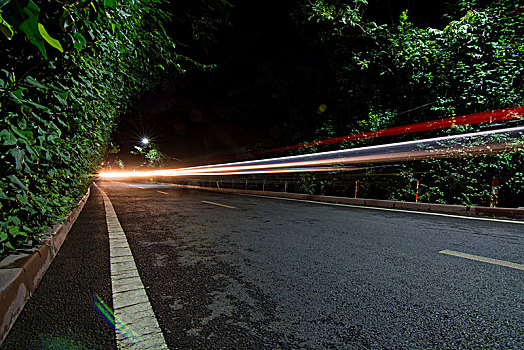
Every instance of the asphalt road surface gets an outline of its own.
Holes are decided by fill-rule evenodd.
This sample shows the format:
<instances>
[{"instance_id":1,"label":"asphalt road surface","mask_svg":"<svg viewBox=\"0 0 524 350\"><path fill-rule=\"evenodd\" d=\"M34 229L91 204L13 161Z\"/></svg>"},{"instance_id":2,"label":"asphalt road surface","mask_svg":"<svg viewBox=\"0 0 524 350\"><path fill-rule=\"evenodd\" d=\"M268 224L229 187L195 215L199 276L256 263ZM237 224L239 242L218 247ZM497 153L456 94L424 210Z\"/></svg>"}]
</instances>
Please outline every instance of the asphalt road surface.
<instances>
[{"instance_id":1,"label":"asphalt road surface","mask_svg":"<svg viewBox=\"0 0 524 350\"><path fill-rule=\"evenodd\" d=\"M464 349L481 348L524 349L524 271L520 269L524 263L524 224L342 206L182 189L167 185L115 182L103 182L98 185L109 197L129 243L137 268L168 347L172 349ZM112 309L107 230L101 193L93 187L92 195L52 266L1 348L5 349L116 348L113 331L93 309L93 295L99 295Z\"/></svg>"}]
</instances>

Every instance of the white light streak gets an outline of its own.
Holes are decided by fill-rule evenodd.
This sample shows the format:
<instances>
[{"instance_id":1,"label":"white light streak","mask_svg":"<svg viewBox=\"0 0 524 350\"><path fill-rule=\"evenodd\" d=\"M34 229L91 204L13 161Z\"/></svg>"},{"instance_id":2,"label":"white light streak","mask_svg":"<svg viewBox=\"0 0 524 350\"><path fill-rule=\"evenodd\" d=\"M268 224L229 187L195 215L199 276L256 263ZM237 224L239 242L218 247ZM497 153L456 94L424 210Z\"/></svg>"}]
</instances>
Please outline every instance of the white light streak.
<instances>
[{"instance_id":1,"label":"white light streak","mask_svg":"<svg viewBox=\"0 0 524 350\"><path fill-rule=\"evenodd\" d=\"M103 178L134 177L178 176L201 175L206 176L215 175L232 175L270 173L280 173L318 171L356 170L362 169L362 167L335 167L344 164L362 164L417 160L431 158L445 158L496 153L512 150L524 143L523 133L524 127L517 127L456 135L379 145L293 156L238 162L172 169L166 169L130 172L103 172L98 175Z\"/></svg>"}]
</instances>

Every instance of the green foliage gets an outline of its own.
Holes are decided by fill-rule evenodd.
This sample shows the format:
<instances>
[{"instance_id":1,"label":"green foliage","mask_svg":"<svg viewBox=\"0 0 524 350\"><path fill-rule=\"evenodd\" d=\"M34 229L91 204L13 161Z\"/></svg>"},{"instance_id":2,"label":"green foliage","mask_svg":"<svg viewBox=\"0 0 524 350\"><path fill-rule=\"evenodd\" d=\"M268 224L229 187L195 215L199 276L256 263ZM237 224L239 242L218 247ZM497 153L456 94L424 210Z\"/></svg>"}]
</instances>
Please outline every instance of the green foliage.
<instances>
[{"instance_id":1,"label":"green foliage","mask_svg":"<svg viewBox=\"0 0 524 350\"><path fill-rule=\"evenodd\" d=\"M464 114L517 105L523 102L522 90L522 77L524 69L521 59L524 47L522 16L524 5L515 3L512 7L510 1L503 4L495 2L489 7L485 8L468 9L460 19L450 22L443 30L415 28L406 18L402 19L390 38L395 54L395 65L406 76L410 77L408 91L412 93L423 91L438 103L432 108L438 112L450 115L457 113Z\"/></svg>"},{"instance_id":2,"label":"green foliage","mask_svg":"<svg viewBox=\"0 0 524 350\"><path fill-rule=\"evenodd\" d=\"M311 194L315 194L316 184L316 177L314 174L310 173L303 173L299 175L299 177L297 187L298 192L302 193Z\"/></svg>"},{"instance_id":3,"label":"green foliage","mask_svg":"<svg viewBox=\"0 0 524 350\"><path fill-rule=\"evenodd\" d=\"M0 29L6 38L1 38L3 63L0 69L0 231L0 256L26 242L38 242L41 232L64 218L92 181L108 148L109 136L121 114L138 100L141 92L150 89L158 83L165 71L181 71L171 38L167 36L163 26L170 16L160 9L161 2L156 0L115 2L110 0L86 2L67 2L20 0L1 1Z\"/></svg>"},{"instance_id":4,"label":"green foliage","mask_svg":"<svg viewBox=\"0 0 524 350\"><path fill-rule=\"evenodd\" d=\"M523 19L524 5L517 1L491 1L483 7L474 3L463 3L459 9L460 17L447 23L443 29L417 27L410 21L408 10L404 11L394 23L380 24L366 17L367 1L355 0L348 6L346 2L318 0L306 6L306 13L319 24L322 41L328 48L340 88L350 94L359 114L367 113L370 101L374 105L381 104L383 108L380 112L391 112L408 110L432 102L432 112L416 118L421 120L483 111L518 105L524 100L522 90L524 65L521 59L524 48L524 24Z\"/></svg>"},{"instance_id":5,"label":"green foliage","mask_svg":"<svg viewBox=\"0 0 524 350\"><path fill-rule=\"evenodd\" d=\"M38 20L40 12L40 8L31 0L26 1L24 0L12 0L2 5L5 12L5 21L11 26L16 28L24 33L28 41L29 41L38 48L42 55L47 58L46 50L44 44L44 39L41 34L38 27Z\"/></svg>"},{"instance_id":6,"label":"green foliage","mask_svg":"<svg viewBox=\"0 0 524 350\"><path fill-rule=\"evenodd\" d=\"M45 41L50 45L58 50L63 53L63 49L59 41L51 37L47 32L44 26L40 23L38 23L38 28L39 32Z\"/></svg>"},{"instance_id":7,"label":"green foliage","mask_svg":"<svg viewBox=\"0 0 524 350\"><path fill-rule=\"evenodd\" d=\"M344 127L334 131L338 135L376 130L389 127L515 106L524 104L524 14L524 4L515 0L507 1L461 2L449 10L447 18L440 27L420 27L412 22L409 10L401 11L396 19L384 24L379 17L374 17L366 0L341 1L337 0L317 0L305 4L302 13L319 34L319 39L328 55L330 66L336 78L336 86L331 93L347 106L334 106L333 110L342 110L340 114L333 114L334 125L345 125L335 120L350 120ZM466 152L447 160L438 159L400 165L398 172L405 175L394 177L380 189L371 190L372 176L363 180L362 187L371 196L413 201L415 181L420 180L423 185L421 201L460 204L488 204L491 179L495 177L501 178L501 193L507 194L501 204L522 206L523 194L517 184L522 183L522 170L524 166L520 147L513 152L472 157ZM490 124L398 137L394 140L418 138L486 129ZM345 147L354 146L359 143L352 142ZM367 140L360 143L380 142Z\"/></svg>"},{"instance_id":8,"label":"green foliage","mask_svg":"<svg viewBox=\"0 0 524 350\"><path fill-rule=\"evenodd\" d=\"M143 156L145 161L144 165L153 168L162 168L165 164L168 158L166 155L159 150L158 146L150 142L142 146L134 146L135 150L131 150L131 154Z\"/></svg>"}]
</instances>

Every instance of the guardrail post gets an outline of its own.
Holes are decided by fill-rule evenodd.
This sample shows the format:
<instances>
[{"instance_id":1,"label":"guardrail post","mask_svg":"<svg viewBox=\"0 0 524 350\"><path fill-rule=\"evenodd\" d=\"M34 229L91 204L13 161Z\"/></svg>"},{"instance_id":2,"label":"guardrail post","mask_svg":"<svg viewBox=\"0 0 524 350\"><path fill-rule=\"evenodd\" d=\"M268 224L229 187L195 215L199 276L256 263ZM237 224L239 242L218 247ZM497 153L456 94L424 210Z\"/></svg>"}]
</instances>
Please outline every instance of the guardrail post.
<instances>
[{"instance_id":1,"label":"guardrail post","mask_svg":"<svg viewBox=\"0 0 524 350\"><path fill-rule=\"evenodd\" d=\"M497 178L493 178L492 181L492 185L490 203L490 207L497 207L498 205L498 200L499 188L498 190L499 183L499 179Z\"/></svg>"},{"instance_id":2,"label":"guardrail post","mask_svg":"<svg viewBox=\"0 0 524 350\"><path fill-rule=\"evenodd\" d=\"M286 180L284 183L284 191L287 192L288 188L288 184Z\"/></svg>"},{"instance_id":3,"label":"guardrail post","mask_svg":"<svg viewBox=\"0 0 524 350\"><path fill-rule=\"evenodd\" d=\"M417 202L418 204L419 192L419 180L417 180L416 189L416 193L415 202Z\"/></svg>"},{"instance_id":4,"label":"guardrail post","mask_svg":"<svg viewBox=\"0 0 524 350\"><path fill-rule=\"evenodd\" d=\"M245 188L247 191L248 187L248 180L246 177L245 182Z\"/></svg>"},{"instance_id":5,"label":"guardrail post","mask_svg":"<svg viewBox=\"0 0 524 350\"><path fill-rule=\"evenodd\" d=\"M354 198L357 198L358 196L358 180L356 180L355 185L355 193Z\"/></svg>"}]
</instances>

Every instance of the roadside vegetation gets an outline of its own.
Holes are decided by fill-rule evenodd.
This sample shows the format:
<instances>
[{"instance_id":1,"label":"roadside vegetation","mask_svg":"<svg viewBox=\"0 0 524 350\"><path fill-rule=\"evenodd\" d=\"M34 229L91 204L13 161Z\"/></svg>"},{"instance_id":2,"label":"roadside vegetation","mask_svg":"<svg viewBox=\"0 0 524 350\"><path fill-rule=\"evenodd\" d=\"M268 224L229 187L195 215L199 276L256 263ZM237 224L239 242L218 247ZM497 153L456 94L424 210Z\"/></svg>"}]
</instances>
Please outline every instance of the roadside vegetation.
<instances>
[{"instance_id":1,"label":"roadside vegetation","mask_svg":"<svg viewBox=\"0 0 524 350\"><path fill-rule=\"evenodd\" d=\"M524 101L523 79L524 67L524 5L519 0L463 1L449 2L439 8L444 11L442 17L428 25L429 9L423 16L412 17L409 10L404 10L396 17L385 17L383 11L377 11L377 2L362 0L345 1L331 0L319 0L306 3L298 16L306 25L313 26L325 54L336 83L330 86L325 103L329 108L320 116L323 120L317 128L317 139L371 131L397 126L523 105ZM451 159L424 160L382 170L400 174L376 181L381 170L373 169L360 178L362 197L413 201L417 180L422 183L420 200L426 202L471 205L490 205L491 179L498 178L504 206L524 206L524 158L522 144L510 152L469 157L467 153ZM448 135L489 129L497 126L488 123L475 126L464 126L397 137L395 141ZM344 144L342 148L384 142L376 139ZM522 125L522 117L507 126Z\"/></svg>"},{"instance_id":2,"label":"roadside vegetation","mask_svg":"<svg viewBox=\"0 0 524 350\"><path fill-rule=\"evenodd\" d=\"M1 53L0 82L0 256L25 244L37 244L40 234L62 219L85 193L106 154L110 134L117 122L119 116L139 100L141 94L160 82L162 75L182 72L174 43L164 30L164 26L171 16L160 8L161 2L156 0L138 1L97 0L91 1L65 1L1 0L0 5Z\"/></svg>"}]
</instances>

